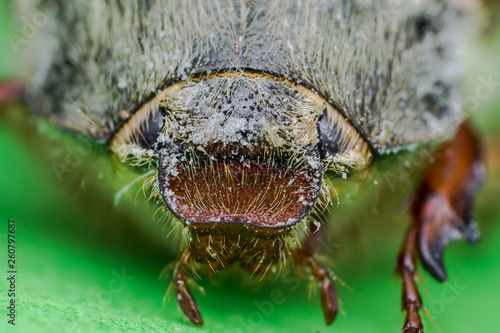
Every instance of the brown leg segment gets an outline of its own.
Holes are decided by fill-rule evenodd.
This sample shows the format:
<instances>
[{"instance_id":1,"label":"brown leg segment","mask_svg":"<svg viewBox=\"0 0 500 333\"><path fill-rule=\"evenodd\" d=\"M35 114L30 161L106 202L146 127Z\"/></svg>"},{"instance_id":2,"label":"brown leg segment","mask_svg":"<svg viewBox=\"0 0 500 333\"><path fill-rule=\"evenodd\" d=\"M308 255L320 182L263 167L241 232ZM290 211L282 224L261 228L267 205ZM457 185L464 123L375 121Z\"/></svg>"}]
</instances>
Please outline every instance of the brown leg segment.
<instances>
[{"instance_id":1,"label":"brown leg segment","mask_svg":"<svg viewBox=\"0 0 500 333\"><path fill-rule=\"evenodd\" d=\"M25 83L18 81L0 81L0 106L8 103L9 102L21 99L25 93Z\"/></svg>"},{"instance_id":2,"label":"brown leg segment","mask_svg":"<svg viewBox=\"0 0 500 333\"><path fill-rule=\"evenodd\" d=\"M446 281L447 277L443 261L443 253L448 243L454 240L462 239L472 242L478 242L479 234L475 223L471 218L472 199L483 178L483 168L478 140L472 131L468 123L464 123L459 128L454 138L442 146L435 154L435 161L431 166L421 186L414 204L413 212L415 219L407 234L405 241L399 255L397 271L401 276L403 281L402 306L407 315L403 328L403 332L423 332L423 326L418 312L422 307L422 302L415 280L417 251L424 267L435 279L441 282Z\"/></svg>"},{"instance_id":3,"label":"brown leg segment","mask_svg":"<svg viewBox=\"0 0 500 333\"><path fill-rule=\"evenodd\" d=\"M320 264L317 261L314 256L321 242L326 226L322 222L323 226L319 230L315 224L310 224L311 235L306 240L301 249L294 253L295 262L300 265L306 265L311 269L311 273L315 279L320 283L320 295L321 303L326 325L329 326L334 322L338 312L338 300L336 290L330 274L328 270ZM320 219L324 222L325 217L324 216Z\"/></svg>"},{"instance_id":4,"label":"brown leg segment","mask_svg":"<svg viewBox=\"0 0 500 333\"><path fill-rule=\"evenodd\" d=\"M422 302L415 279L416 271L416 262L415 258L416 250L416 241L418 229L413 225L408 232L398 258L397 271L401 276L403 281L402 298L402 308L406 313L406 317L402 332L414 333L423 332L423 325L419 313L422 306Z\"/></svg>"},{"instance_id":5,"label":"brown leg segment","mask_svg":"<svg viewBox=\"0 0 500 333\"><path fill-rule=\"evenodd\" d=\"M173 280L172 282L175 286L175 291L176 299L183 312L190 321L195 325L199 326L203 326L204 323L198 306L195 300L188 287L187 283L191 278L188 272L186 261L182 259L185 256L181 256L181 258L178 263L174 271L173 276Z\"/></svg>"}]
</instances>

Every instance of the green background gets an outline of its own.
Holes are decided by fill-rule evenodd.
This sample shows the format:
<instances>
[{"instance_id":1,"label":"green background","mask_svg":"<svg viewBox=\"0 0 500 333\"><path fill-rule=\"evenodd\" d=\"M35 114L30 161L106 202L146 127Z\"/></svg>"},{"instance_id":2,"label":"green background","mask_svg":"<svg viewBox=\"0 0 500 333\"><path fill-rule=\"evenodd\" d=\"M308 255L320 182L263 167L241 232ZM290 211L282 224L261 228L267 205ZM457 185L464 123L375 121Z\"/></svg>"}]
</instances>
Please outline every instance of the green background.
<instances>
[{"instance_id":1,"label":"green background","mask_svg":"<svg viewBox=\"0 0 500 333\"><path fill-rule=\"evenodd\" d=\"M390 222L390 227L375 224L349 231L337 241L339 250L332 254L335 272L347 285L337 287L342 303L342 312L332 327L325 328L317 294L308 299L308 279L289 276L255 286L246 275L234 269L219 275L215 281L201 280L207 296L195 291L206 325L197 329L185 320L173 301L162 306L162 299L169 282L158 278L160 271L175 255L175 242L172 238L162 241L149 236L148 228L162 234L161 225L152 222L150 212L122 204L116 209L112 204L112 195L106 190L100 191L93 172L85 173L86 161L64 174L64 181L60 182L52 166L82 146L79 138L60 137L45 126L38 127L22 105L11 105L0 112L0 332L7 332L236 332L282 332L399 332L404 317L400 312L400 282L392 275L396 255L408 221L405 217ZM489 99L482 100L473 118L484 140L488 177L476 201L475 214L483 233L481 243L474 246L462 243L453 243L445 254L450 282L443 284L435 283L425 272L420 275L424 302L432 316L423 316L428 332L499 332L498 315L500 311L500 200L500 94L496 90ZM493 75L494 81L500 81L500 37L492 34L470 43L467 50L469 68L464 90L473 95L479 77ZM17 315L15 328L7 324L6 236L8 219L16 220L17 258ZM19 64L13 65L20 57L14 54L6 36L11 30L6 5L4 0L0 5L0 77L15 77ZM98 154L80 153L84 157L105 168L104 177L109 177L109 166L105 161L105 154L96 147ZM145 228L134 222L143 218ZM116 279L124 271L126 279Z\"/></svg>"}]
</instances>

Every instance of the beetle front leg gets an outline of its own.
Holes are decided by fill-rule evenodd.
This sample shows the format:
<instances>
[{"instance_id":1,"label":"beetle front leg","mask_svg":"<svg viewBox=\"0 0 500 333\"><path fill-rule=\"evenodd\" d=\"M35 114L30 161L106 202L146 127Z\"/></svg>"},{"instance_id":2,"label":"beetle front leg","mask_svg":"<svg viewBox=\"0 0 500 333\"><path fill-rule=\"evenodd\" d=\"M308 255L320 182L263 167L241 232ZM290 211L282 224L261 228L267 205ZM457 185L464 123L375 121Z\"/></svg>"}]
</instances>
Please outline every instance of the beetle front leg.
<instances>
[{"instance_id":1,"label":"beetle front leg","mask_svg":"<svg viewBox=\"0 0 500 333\"><path fill-rule=\"evenodd\" d=\"M308 266L310 268L312 276L319 282L320 288L320 296L322 308L326 324L328 326L332 324L336 317L338 312L338 299L335 287L328 269L321 265L314 257L321 242L326 226L322 222L323 226L318 230L317 224L310 224L310 229L311 233L303 245L298 251L294 253L294 259L297 264ZM320 219L324 222L326 217L324 216Z\"/></svg>"},{"instance_id":2,"label":"beetle front leg","mask_svg":"<svg viewBox=\"0 0 500 333\"><path fill-rule=\"evenodd\" d=\"M203 326L204 323L197 303L188 287L187 283L191 278L188 271L187 266L186 260L182 259L186 256L182 255L174 270L172 283L173 283L175 287L175 291L176 299L183 312L190 321L195 325L199 326Z\"/></svg>"},{"instance_id":3,"label":"beetle front leg","mask_svg":"<svg viewBox=\"0 0 500 333\"><path fill-rule=\"evenodd\" d=\"M417 251L424 267L435 279L441 282L446 281L447 277L443 261L443 253L449 242L460 239L472 242L478 242L479 234L476 224L471 217L472 198L483 180L483 167L478 140L468 124L464 123L459 128L454 138L444 144L434 155L434 162L431 166L421 186L413 206L414 223L410 228L399 256L397 271L401 276L403 280L402 308L407 314L403 332L423 332L423 326L418 312L422 307L422 302L415 281L416 267L416 257Z\"/></svg>"}]
</instances>

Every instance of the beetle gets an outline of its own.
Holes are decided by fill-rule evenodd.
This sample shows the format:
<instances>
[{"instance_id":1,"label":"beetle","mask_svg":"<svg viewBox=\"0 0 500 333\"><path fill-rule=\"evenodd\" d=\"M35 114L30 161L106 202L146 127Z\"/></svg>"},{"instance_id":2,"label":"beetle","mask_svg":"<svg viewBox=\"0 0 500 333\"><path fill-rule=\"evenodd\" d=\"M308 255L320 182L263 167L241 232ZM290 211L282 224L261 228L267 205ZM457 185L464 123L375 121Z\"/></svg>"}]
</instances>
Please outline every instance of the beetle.
<instances>
[{"instance_id":1,"label":"beetle","mask_svg":"<svg viewBox=\"0 0 500 333\"><path fill-rule=\"evenodd\" d=\"M172 274L176 298L186 317L195 325L204 325L201 313L187 283L196 269L214 273L237 262L252 274L263 275L291 260L295 266L306 267L319 286L321 303L326 324L331 325L337 316L338 303L333 274L315 257L337 186L347 182L370 179L371 166L388 156L431 149L434 162L423 177L412 206L413 221L403 243L395 268L403 281L402 308L407 313L402 332L423 332L419 311L423 306L416 282L416 260L438 281L447 280L442 255L448 242L462 238L475 243L480 235L471 216L471 202L483 176L480 147L459 100L460 60L456 53L461 37L456 28L464 18L455 2L431 0L405 2L381 1L376 3L351 1L201 1L153 0L131 3L90 1L84 2L40 1L55 18L39 39L47 42L28 96L36 113L63 128L106 142L116 163L138 167L144 176L144 189L165 215L188 230Z\"/></svg>"}]
</instances>

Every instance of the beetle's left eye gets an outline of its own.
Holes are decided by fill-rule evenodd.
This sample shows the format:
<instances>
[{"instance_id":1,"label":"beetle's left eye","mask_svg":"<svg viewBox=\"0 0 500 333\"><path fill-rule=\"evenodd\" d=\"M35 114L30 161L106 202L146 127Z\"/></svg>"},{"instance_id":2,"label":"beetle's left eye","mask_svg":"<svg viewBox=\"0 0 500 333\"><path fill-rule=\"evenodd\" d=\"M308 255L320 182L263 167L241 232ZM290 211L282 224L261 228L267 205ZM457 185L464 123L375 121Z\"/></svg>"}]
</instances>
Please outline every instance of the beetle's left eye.
<instances>
[{"instance_id":1,"label":"beetle's left eye","mask_svg":"<svg viewBox=\"0 0 500 333\"><path fill-rule=\"evenodd\" d=\"M121 126L110 141L110 149L124 160L134 160L139 161L144 158L148 158L155 154L150 151L156 149L157 141L161 134L164 127L166 111L164 107L159 103L159 99L154 99L142 107Z\"/></svg>"}]
</instances>

